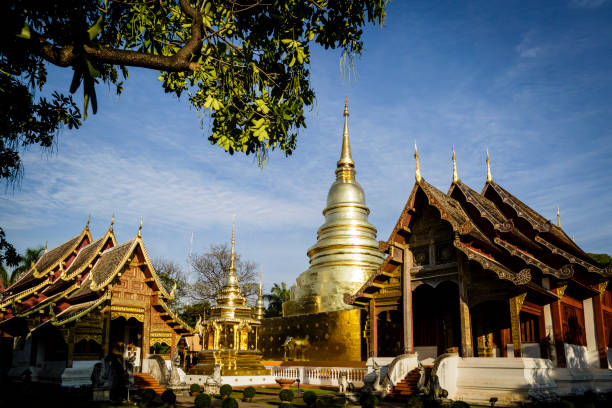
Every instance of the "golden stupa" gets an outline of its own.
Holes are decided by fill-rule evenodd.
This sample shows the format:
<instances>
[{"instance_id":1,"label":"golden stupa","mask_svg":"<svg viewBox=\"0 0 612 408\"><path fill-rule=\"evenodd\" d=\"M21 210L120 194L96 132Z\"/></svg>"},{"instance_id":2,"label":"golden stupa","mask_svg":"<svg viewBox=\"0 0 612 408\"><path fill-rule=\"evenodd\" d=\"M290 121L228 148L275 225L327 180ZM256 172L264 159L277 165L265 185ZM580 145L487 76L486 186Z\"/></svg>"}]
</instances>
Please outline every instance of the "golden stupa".
<instances>
[{"instance_id":1,"label":"golden stupa","mask_svg":"<svg viewBox=\"0 0 612 408\"><path fill-rule=\"evenodd\" d=\"M354 308L343 302L344 293L355 293L384 260L384 254L379 251L376 237L377 229L367 221L370 211L365 202L365 193L355 178L355 164L351 156L351 152L348 127L348 107L345 103L344 116L344 125L341 154L335 171L336 177L328 193L326 208L322 211L326 221L318 230L316 243L306 252L310 259L310 267L297 278L296 286L292 287L290 300L283 304L283 316L344 310Z\"/></svg>"},{"instance_id":2,"label":"golden stupa","mask_svg":"<svg viewBox=\"0 0 612 408\"><path fill-rule=\"evenodd\" d=\"M234 227L232 233L230 267L225 279L224 285L217 299L217 305L211 308L210 316L202 325L202 351L198 353L198 364L191 370L190 374L212 375L216 364L220 367L222 376L249 375L268 375L269 371L261 364L262 354L258 348L259 331L263 314L263 303L260 283L259 297L255 308L246 305L246 300L241 294L235 267L235 240Z\"/></svg>"}]
</instances>

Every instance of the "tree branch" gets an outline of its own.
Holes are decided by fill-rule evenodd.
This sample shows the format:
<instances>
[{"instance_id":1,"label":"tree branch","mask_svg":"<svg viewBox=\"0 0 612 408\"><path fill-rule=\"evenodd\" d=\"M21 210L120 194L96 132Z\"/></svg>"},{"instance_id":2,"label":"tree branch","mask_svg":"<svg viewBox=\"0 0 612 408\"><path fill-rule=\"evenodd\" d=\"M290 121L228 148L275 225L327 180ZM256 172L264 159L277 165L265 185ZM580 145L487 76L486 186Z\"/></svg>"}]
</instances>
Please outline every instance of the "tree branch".
<instances>
[{"instance_id":1,"label":"tree branch","mask_svg":"<svg viewBox=\"0 0 612 408\"><path fill-rule=\"evenodd\" d=\"M170 72L193 71L200 69L200 64L190 61L192 54L197 54L201 49L203 30L202 15L197 9L191 6L189 0L180 0L180 5L186 14L191 17L191 38L176 54L169 56L157 55L135 51L107 48L97 48L86 45L82 45L82 52L96 60L103 63L147 68ZM38 54L46 60L57 66L66 67L74 65L80 56L80 50L72 44L59 48L46 41L43 37L32 31L32 38L35 42Z\"/></svg>"}]
</instances>

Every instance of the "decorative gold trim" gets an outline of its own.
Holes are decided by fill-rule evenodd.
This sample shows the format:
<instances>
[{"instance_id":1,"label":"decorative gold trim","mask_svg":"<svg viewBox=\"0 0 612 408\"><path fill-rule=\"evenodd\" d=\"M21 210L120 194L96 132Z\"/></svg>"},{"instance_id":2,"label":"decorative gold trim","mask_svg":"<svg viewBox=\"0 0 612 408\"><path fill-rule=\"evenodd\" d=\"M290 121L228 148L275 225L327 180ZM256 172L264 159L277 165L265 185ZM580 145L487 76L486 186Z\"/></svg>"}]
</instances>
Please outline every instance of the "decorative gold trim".
<instances>
[{"instance_id":1,"label":"decorative gold trim","mask_svg":"<svg viewBox=\"0 0 612 408\"><path fill-rule=\"evenodd\" d=\"M561 299L564 295L568 285L567 284L557 287L557 296Z\"/></svg>"},{"instance_id":2,"label":"decorative gold trim","mask_svg":"<svg viewBox=\"0 0 612 408\"><path fill-rule=\"evenodd\" d=\"M606 290L609 283L610 282L606 281L598 284L598 290L600 294L600 298L603 299Z\"/></svg>"},{"instance_id":3,"label":"decorative gold trim","mask_svg":"<svg viewBox=\"0 0 612 408\"><path fill-rule=\"evenodd\" d=\"M121 317L123 317L127 320L134 318L139 321L144 323L144 308L124 306L111 306L111 320Z\"/></svg>"},{"instance_id":4,"label":"decorative gold trim","mask_svg":"<svg viewBox=\"0 0 612 408\"><path fill-rule=\"evenodd\" d=\"M21 313L17 313L17 316L22 317L27 316L48 306L49 303L51 302L55 303L56 301L65 297L69 294L76 289L80 287L80 285L78 282L66 289L66 290L46 299L42 302L25 311Z\"/></svg>"},{"instance_id":5,"label":"decorative gold trim","mask_svg":"<svg viewBox=\"0 0 612 408\"><path fill-rule=\"evenodd\" d=\"M497 261L488 258L473 250L465 245L457 237L453 243L455 247L465 254L469 259L477 262L484 268L492 271L497 274L499 278L510 281L518 285L523 285L529 283L531 279L531 273L529 269L522 269L520 272L516 273L508 269Z\"/></svg>"},{"instance_id":6,"label":"decorative gold trim","mask_svg":"<svg viewBox=\"0 0 612 408\"><path fill-rule=\"evenodd\" d=\"M604 274L603 270L580 259L574 256L559 248L537 235L536 234L535 241L543 245L553 253L562 256L570 262L582 266L590 272Z\"/></svg>"},{"instance_id":7,"label":"decorative gold trim","mask_svg":"<svg viewBox=\"0 0 612 408\"><path fill-rule=\"evenodd\" d=\"M102 335L100 334L84 333L80 334L75 334L74 340L74 344L76 344L83 340L88 341L93 341L101 345L102 345Z\"/></svg>"},{"instance_id":8,"label":"decorative gold trim","mask_svg":"<svg viewBox=\"0 0 612 408\"><path fill-rule=\"evenodd\" d=\"M90 306L86 308L82 311L75 315L65 320L61 321L57 321L58 316L53 315L51 321L54 326L61 326L68 323L78 319L91 311L97 307L105 301L110 299L110 292L108 292L102 296ZM61 316L58 318L61 319Z\"/></svg>"},{"instance_id":9,"label":"decorative gold trim","mask_svg":"<svg viewBox=\"0 0 612 408\"><path fill-rule=\"evenodd\" d=\"M14 304L21 299L26 296L33 293L39 291L43 287L51 282L51 276L46 279L39 284L27 290L18 293L8 298L1 303L0 304L0 309L3 309L10 304Z\"/></svg>"},{"instance_id":10,"label":"decorative gold trim","mask_svg":"<svg viewBox=\"0 0 612 408\"><path fill-rule=\"evenodd\" d=\"M121 270L124 266L130 256L133 252L138 242L138 238L134 238L128 250L124 256L117 265L116 269L108 276L106 280L101 283L97 285L93 279L91 279L90 288L93 291L97 291L102 289L108 285L109 283L113 281L115 277ZM121 246L116 246L111 250L117 250ZM126 244L131 241L127 241Z\"/></svg>"},{"instance_id":11,"label":"decorative gold trim","mask_svg":"<svg viewBox=\"0 0 612 408\"><path fill-rule=\"evenodd\" d=\"M546 232L550 231L550 225L546 224L540 224L533 218L519 207L514 200L510 197L508 193L504 191L501 187L491 180L489 183L500 197L502 201L511 207L516 213L520 217L526 220L537 231L542 232Z\"/></svg>"},{"instance_id":12,"label":"decorative gold trim","mask_svg":"<svg viewBox=\"0 0 612 408\"><path fill-rule=\"evenodd\" d=\"M521 251L505 241L498 237L494 237L494 242L504 248L514 256L518 257L526 263L534 266L540 269L542 273L552 275L560 279L569 279L573 274L573 268L571 268L571 264L567 269L567 265L558 270L550 267L537 259Z\"/></svg>"}]
</instances>

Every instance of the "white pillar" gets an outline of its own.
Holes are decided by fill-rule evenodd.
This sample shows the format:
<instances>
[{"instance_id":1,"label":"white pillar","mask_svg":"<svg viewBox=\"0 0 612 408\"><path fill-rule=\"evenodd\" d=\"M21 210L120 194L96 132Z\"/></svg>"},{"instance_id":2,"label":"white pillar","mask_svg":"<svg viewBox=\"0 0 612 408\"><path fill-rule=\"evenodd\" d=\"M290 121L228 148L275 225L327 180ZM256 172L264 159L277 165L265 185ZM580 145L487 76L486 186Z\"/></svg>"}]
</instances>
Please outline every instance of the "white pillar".
<instances>
[{"instance_id":1,"label":"white pillar","mask_svg":"<svg viewBox=\"0 0 612 408\"><path fill-rule=\"evenodd\" d=\"M587 358L589 367L599 367L598 353L597 336L595 324L595 320L594 307L592 298L584 299L583 301L584 316L585 326L586 344L588 357Z\"/></svg>"}]
</instances>

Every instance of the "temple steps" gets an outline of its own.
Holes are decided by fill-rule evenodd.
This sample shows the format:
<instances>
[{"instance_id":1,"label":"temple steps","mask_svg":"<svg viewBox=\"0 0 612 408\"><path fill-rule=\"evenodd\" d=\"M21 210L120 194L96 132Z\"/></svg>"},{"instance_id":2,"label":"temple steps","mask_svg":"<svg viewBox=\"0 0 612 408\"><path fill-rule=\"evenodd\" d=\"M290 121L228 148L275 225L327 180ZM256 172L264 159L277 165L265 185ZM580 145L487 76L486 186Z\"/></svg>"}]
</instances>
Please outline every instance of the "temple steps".
<instances>
[{"instance_id":1,"label":"temple steps","mask_svg":"<svg viewBox=\"0 0 612 408\"><path fill-rule=\"evenodd\" d=\"M420 377L420 373L418 368L409 372L404 379L394 386L387 396L388 399L393 400L404 400L410 396L418 393L418 387L417 387ZM433 367L434 366L424 366L426 376L429 376Z\"/></svg>"},{"instance_id":2,"label":"temple steps","mask_svg":"<svg viewBox=\"0 0 612 408\"><path fill-rule=\"evenodd\" d=\"M143 373L134 373L134 386L140 390L151 389L156 392L156 394L160 395L167 389L159 384L156 379L149 374Z\"/></svg>"}]
</instances>

